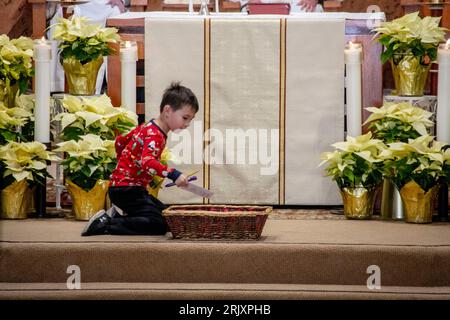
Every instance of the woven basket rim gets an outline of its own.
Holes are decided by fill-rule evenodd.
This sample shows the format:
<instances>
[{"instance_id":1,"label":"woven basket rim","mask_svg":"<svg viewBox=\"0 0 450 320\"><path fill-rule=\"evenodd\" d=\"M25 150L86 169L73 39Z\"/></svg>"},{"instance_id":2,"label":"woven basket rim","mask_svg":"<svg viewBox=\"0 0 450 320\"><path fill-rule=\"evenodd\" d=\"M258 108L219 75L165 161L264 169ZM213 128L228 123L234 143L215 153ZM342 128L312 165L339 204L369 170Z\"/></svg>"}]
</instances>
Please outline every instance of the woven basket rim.
<instances>
[{"instance_id":1,"label":"woven basket rim","mask_svg":"<svg viewBox=\"0 0 450 320\"><path fill-rule=\"evenodd\" d=\"M267 215L271 213L273 209L271 206L234 205L211 205L207 204L203 205L199 204L200 205L173 205L166 209L162 212L164 216L219 216L223 217L238 216L248 216ZM228 207L237 208L235 207L244 208L264 208L264 211L241 211L219 212L203 210L184 210L180 211L175 209L181 208L192 207L206 207Z\"/></svg>"}]
</instances>

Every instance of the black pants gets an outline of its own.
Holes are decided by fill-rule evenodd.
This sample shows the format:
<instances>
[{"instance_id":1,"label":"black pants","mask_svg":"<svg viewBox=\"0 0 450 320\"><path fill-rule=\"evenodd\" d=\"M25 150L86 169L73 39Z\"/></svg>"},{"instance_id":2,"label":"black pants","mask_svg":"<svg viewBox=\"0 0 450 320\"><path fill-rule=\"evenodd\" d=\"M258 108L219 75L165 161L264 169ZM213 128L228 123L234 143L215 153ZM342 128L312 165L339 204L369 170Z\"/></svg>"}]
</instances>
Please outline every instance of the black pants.
<instances>
[{"instance_id":1,"label":"black pants","mask_svg":"<svg viewBox=\"0 0 450 320\"><path fill-rule=\"evenodd\" d=\"M131 187L110 187L108 191L111 202L122 210L128 215L122 216L118 214L114 215L108 227L109 234L120 235L164 235L168 230L166 222L161 211L167 207L157 199L150 195L144 187L133 186Z\"/></svg>"}]
</instances>

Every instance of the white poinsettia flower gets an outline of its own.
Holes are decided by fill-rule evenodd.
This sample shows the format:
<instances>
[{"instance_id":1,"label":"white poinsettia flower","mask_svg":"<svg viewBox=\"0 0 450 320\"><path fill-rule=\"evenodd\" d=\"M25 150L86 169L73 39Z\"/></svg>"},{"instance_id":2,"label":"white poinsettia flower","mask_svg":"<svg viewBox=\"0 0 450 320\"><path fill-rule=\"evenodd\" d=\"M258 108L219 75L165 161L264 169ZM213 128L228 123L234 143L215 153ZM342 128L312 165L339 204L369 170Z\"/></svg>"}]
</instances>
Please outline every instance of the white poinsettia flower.
<instances>
[{"instance_id":1,"label":"white poinsettia flower","mask_svg":"<svg viewBox=\"0 0 450 320\"><path fill-rule=\"evenodd\" d=\"M433 161L436 161L440 163L444 163L444 155L442 151L443 143L435 141L434 137L426 135L427 136L421 136L416 139L409 139L408 143L398 142L389 144L389 148L395 158L403 158L415 153L415 154L422 155L427 158Z\"/></svg>"},{"instance_id":2,"label":"white poinsettia flower","mask_svg":"<svg viewBox=\"0 0 450 320\"><path fill-rule=\"evenodd\" d=\"M4 177L11 175L18 181L20 181L24 179L33 180L33 176L32 171L39 175L43 173L38 173L47 170L47 165L46 161L54 161L61 160L52 153L46 150L46 146L38 142L28 142L24 143L10 142L0 148L0 159L6 166Z\"/></svg>"},{"instance_id":3,"label":"white poinsettia flower","mask_svg":"<svg viewBox=\"0 0 450 320\"><path fill-rule=\"evenodd\" d=\"M75 113L75 116L78 117L82 118L85 122L85 126L87 127L99 120L103 119L104 118L100 115L92 112L84 111L80 111Z\"/></svg>"},{"instance_id":4,"label":"white poinsettia flower","mask_svg":"<svg viewBox=\"0 0 450 320\"><path fill-rule=\"evenodd\" d=\"M321 157L322 162L318 165L321 166L327 162L329 163L337 165L342 164L342 153L336 150L332 152L326 152L322 153L320 159Z\"/></svg>"},{"instance_id":5,"label":"white poinsettia flower","mask_svg":"<svg viewBox=\"0 0 450 320\"><path fill-rule=\"evenodd\" d=\"M369 107L365 109L372 113L364 123L365 124L379 120L383 119L388 118L396 119L409 124L421 135L427 135L428 133L427 129L434 125L433 121L431 121L432 113L416 106L412 105L411 103L407 102L395 103L391 102L389 103L385 103L381 108Z\"/></svg>"},{"instance_id":6,"label":"white poinsettia flower","mask_svg":"<svg viewBox=\"0 0 450 320\"><path fill-rule=\"evenodd\" d=\"M444 159L445 163L450 165L450 148L449 149L445 149L447 150L444 152Z\"/></svg>"},{"instance_id":7,"label":"white poinsettia flower","mask_svg":"<svg viewBox=\"0 0 450 320\"><path fill-rule=\"evenodd\" d=\"M332 145L334 147L339 150L346 152L360 152L367 151L374 155L378 154L382 150L386 148L382 140L374 139L372 138L372 134L373 133L369 132L366 134L355 137L347 136L347 141L343 142L339 142Z\"/></svg>"},{"instance_id":8,"label":"white poinsettia flower","mask_svg":"<svg viewBox=\"0 0 450 320\"><path fill-rule=\"evenodd\" d=\"M61 114L57 114L54 118L54 120L59 121L61 121L61 130L62 130L76 121L78 118L75 114L69 113L59 113Z\"/></svg>"},{"instance_id":9,"label":"white poinsettia flower","mask_svg":"<svg viewBox=\"0 0 450 320\"><path fill-rule=\"evenodd\" d=\"M63 107L69 111L70 113L74 113L80 111L84 111L83 105L81 101L78 97L70 95L64 95L63 99L62 100Z\"/></svg>"},{"instance_id":10,"label":"white poinsettia flower","mask_svg":"<svg viewBox=\"0 0 450 320\"><path fill-rule=\"evenodd\" d=\"M388 22L381 23L380 27L373 29L377 32L375 36L384 35L391 37L391 42L410 43L418 38L423 43L436 45L445 40L445 28L439 27L440 17L424 17L422 20L419 16L419 12L414 12Z\"/></svg>"},{"instance_id":11,"label":"white poinsettia flower","mask_svg":"<svg viewBox=\"0 0 450 320\"><path fill-rule=\"evenodd\" d=\"M114 28L110 27L112 28L107 28L100 30L97 37L101 40L105 42L110 42L115 43L120 41L120 37L118 34L118 29Z\"/></svg>"},{"instance_id":12,"label":"white poinsettia flower","mask_svg":"<svg viewBox=\"0 0 450 320\"><path fill-rule=\"evenodd\" d=\"M7 129L14 126L22 126L26 123L27 119L30 114L24 110L19 108L9 108L4 106L3 102L0 102L0 128L5 129Z\"/></svg>"},{"instance_id":13,"label":"white poinsettia flower","mask_svg":"<svg viewBox=\"0 0 450 320\"><path fill-rule=\"evenodd\" d=\"M33 41L31 38L22 36L16 39L12 39L11 42L13 45L22 50L27 52L28 54L31 50L31 54L33 54L33 45L34 47Z\"/></svg>"},{"instance_id":14,"label":"white poinsettia flower","mask_svg":"<svg viewBox=\"0 0 450 320\"><path fill-rule=\"evenodd\" d=\"M70 42L75 42L78 38L89 39L88 42L91 41L89 44L94 46L101 43L117 42L120 38L116 28L104 28L97 24L90 23L88 19L84 17L77 17L73 16L69 19L59 18L57 23L51 26L53 29L53 39ZM94 42L98 40L98 43Z\"/></svg>"},{"instance_id":15,"label":"white poinsettia flower","mask_svg":"<svg viewBox=\"0 0 450 320\"><path fill-rule=\"evenodd\" d=\"M107 150L107 157L112 158L110 159L114 159L116 158L115 141L113 140L104 140L103 143L104 148Z\"/></svg>"},{"instance_id":16,"label":"white poinsettia flower","mask_svg":"<svg viewBox=\"0 0 450 320\"><path fill-rule=\"evenodd\" d=\"M428 43L433 44L443 42L445 41L445 28L439 27L439 22L440 24L441 17L435 17L427 16L422 19L420 26L420 32L419 36L423 43Z\"/></svg>"},{"instance_id":17,"label":"white poinsettia flower","mask_svg":"<svg viewBox=\"0 0 450 320\"><path fill-rule=\"evenodd\" d=\"M115 136L117 127L119 131L123 133L126 127L132 127L138 125L138 119L137 114L123 108L115 107L112 105L111 100L105 93L104 95L93 97L82 97L66 96L63 100L63 105L72 115L68 115L68 113L60 114L55 117L55 120L61 121L63 131L67 127L76 127L86 132L89 132L89 126L95 126L96 132L104 133L110 136Z\"/></svg>"}]
</instances>

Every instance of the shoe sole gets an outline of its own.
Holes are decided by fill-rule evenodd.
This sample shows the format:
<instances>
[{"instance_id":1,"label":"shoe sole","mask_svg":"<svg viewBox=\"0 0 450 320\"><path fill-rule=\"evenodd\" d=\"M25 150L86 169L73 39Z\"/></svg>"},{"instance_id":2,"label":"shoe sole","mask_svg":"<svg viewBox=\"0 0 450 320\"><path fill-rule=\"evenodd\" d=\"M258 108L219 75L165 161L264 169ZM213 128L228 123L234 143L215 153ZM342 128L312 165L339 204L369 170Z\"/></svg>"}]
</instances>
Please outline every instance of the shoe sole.
<instances>
[{"instance_id":1,"label":"shoe sole","mask_svg":"<svg viewBox=\"0 0 450 320\"><path fill-rule=\"evenodd\" d=\"M82 232L82 236L87 231L94 221L105 213L105 210L100 210L100 211L95 214L95 215L90 218L87 224L83 230Z\"/></svg>"}]
</instances>

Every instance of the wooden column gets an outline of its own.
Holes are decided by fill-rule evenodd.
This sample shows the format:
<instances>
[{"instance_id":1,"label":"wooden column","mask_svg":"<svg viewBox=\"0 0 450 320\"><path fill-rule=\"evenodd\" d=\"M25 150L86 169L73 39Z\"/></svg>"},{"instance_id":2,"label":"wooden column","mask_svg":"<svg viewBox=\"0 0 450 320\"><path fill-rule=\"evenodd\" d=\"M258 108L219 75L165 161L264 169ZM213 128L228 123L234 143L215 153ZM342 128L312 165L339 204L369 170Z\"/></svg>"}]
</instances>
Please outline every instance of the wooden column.
<instances>
[{"instance_id":1,"label":"wooden column","mask_svg":"<svg viewBox=\"0 0 450 320\"><path fill-rule=\"evenodd\" d=\"M35 39L41 38L45 35L44 34L46 26L46 4L47 6L46 0L28 0L28 3L31 4L32 10L32 38Z\"/></svg>"}]
</instances>

